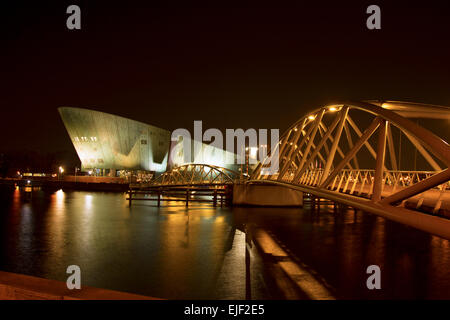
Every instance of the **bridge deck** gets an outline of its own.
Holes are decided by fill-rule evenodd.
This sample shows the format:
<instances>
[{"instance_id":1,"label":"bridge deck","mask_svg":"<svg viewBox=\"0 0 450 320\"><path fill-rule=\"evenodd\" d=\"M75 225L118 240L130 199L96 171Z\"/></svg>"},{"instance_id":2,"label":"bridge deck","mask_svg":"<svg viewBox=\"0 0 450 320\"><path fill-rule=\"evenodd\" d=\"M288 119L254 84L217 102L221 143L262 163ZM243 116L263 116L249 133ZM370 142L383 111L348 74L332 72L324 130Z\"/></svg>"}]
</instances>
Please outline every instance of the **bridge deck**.
<instances>
[{"instance_id":1,"label":"bridge deck","mask_svg":"<svg viewBox=\"0 0 450 320\"><path fill-rule=\"evenodd\" d=\"M447 217L450 217L450 190L443 191L436 189L430 189L422 193L407 199L404 204L405 206L430 213L430 212ZM372 193L372 185L366 185L362 187L361 183L356 183L355 187L340 187L340 192L342 192L354 195L363 195L368 198ZM407 187L396 187L395 190L392 186L384 185L382 192L382 197L384 198L389 196L396 192L406 188ZM439 206L435 212L433 212L439 200L441 202ZM353 193L351 193L351 189L353 189Z\"/></svg>"}]
</instances>

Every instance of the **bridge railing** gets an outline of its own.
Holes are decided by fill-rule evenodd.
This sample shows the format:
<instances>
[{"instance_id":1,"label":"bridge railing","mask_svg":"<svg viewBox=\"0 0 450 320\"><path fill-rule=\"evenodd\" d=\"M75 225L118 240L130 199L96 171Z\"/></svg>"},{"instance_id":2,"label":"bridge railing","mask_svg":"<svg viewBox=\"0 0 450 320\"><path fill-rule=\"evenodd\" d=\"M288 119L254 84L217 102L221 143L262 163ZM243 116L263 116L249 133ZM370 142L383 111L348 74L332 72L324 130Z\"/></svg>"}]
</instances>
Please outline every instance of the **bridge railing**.
<instances>
[{"instance_id":1,"label":"bridge railing","mask_svg":"<svg viewBox=\"0 0 450 320\"><path fill-rule=\"evenodd\" d=\"M332 183L328 188L331 190L338 190L344 187L344 192L348 190L348 187L352 188L352 186L358 184L373 185L375 170L371 169L343 169L337 174ZM410 186L434 175L439 172L433 171L400 171L388 170L383 172L383 184L394 188L403 187ZM301 176L298 184L317 186L323 175L324 171L322 168L306 170ZM293 172L283 177L282 181L288 182L292 182L295 173ZM433 188L437 189L450 189L450 181L447 182Z\"/></svg>"},{"instance_id":2,"label":"bridge railing","mask_svg":"<svg viewBox=\"0 0 450 320\"><path fill-rule=\"evenodd\" d=\"M424 118L436 121L450 118L450 108L402 102L383 102L377 101L365 102L345 101L340 103L320 107L302 117L292 125L268 151L270 155L263 159L252 174L251 183L271 183L289 187L349 205L414 227L450 239L450 219L437 218L436 215L450 218L450 145L448 141L448 132L441 132L442 137L420 125L417 119ZM408 160L410 151L414 151L414 167L432 171L400 171ZM431 207L435 216L421 213L430 213Z\"/></svg>"},{"instance_id":3,"label":"bridge railing","mask_svg":"<svg viewBox=\"0 0 450 320\"><path fill-rule=\"evenodd\" d=\"M196 186L200 185L211 186L221 186L235 183L241 179L240 174L239 173L229 169L207 164L187 164L181 166L175 167L156 178L146 185L140 185L140 187L171 186Z\"/></svg>"},{"instance_id":4,"label":"bridge railing","mask_svg":"<svg viewBox=\"0 0 450 320\"><path fill-rule=\"evenodd\" d=\"M371 198L374 188L375 174L375 170L369 169L342 169L335 177L327 188L328 190L367 198ZM387 170L383 172L381 193L384 198L400 190L413 185L431 177L437 173L436 171L409 171ZM450 191L450 180L427 190L415 197L414 203L418 209L424 205L424 200L428 197L432 204L428 203L428 207L432 206L434 214L440 209L442 202L442 198L445 193ZM318 187L325 171L320 168L306 170L296 184ZM296 172L288 172L281 181L292 183Z\"/></svg>"}]
</instances>

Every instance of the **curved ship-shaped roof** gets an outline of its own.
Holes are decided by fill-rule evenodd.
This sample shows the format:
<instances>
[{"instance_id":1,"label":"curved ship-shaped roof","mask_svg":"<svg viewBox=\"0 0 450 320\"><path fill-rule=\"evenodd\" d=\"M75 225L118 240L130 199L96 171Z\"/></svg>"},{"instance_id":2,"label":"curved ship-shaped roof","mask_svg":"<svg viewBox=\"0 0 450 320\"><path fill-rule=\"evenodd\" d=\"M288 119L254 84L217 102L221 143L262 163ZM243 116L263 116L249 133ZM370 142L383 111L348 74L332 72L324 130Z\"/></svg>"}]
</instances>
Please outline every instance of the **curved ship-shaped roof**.
<instances>
[{"instance_id":1,"label":"curved ship-shaped roof","mask_svg":"<svg viewBox=\"0 0 450 320\"><path fill-rule=\"evenodd\" d=\"M58 110L74 146L82 164L82 169L92 169L90 168L125 170L143 170L161 172L166 171L170 141L170 131L137 121L106 113L82 108L60 107Z\"/></svg>"}]
</instances>

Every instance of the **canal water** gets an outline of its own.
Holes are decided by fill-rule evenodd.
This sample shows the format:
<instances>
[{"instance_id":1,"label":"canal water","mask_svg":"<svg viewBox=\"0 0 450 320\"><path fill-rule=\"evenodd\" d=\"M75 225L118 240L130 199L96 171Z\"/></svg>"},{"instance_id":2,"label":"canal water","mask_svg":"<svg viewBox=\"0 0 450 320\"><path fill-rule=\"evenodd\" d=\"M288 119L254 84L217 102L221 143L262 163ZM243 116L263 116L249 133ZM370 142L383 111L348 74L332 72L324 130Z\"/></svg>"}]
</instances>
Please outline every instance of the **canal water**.
<instances>
[{"instance_id":1,"label":"canal water","mask_svg":"<svg viewBox=\"0 0 450 320\"><path fill-rule=\"evenodd\" d=\"M346 209L334 211L332 206L322 206L319 212L310 208L214 208L207 204L192 204L188 209L182 202L171 202L159 208L148 202L135 202L130 209L125 194L75 191L33 191L32 196L18 189L0 189L0 270L63 281L67 280L66 268L70 265L80 265L83 285L110 289L170 299L278 299L283 297L273 287L267 268L267 260L262 258L255 246L249 249L250 267L246 267L246 231L257 228L268 232L278 244L286 250L294 261L308 270L339 299L450 299L450 245L448 241L367 213ZM366 284L369 275L365 272L369 265L379 265L381 272L381 290L368 290Z\"/></svg>"}]
</instances>

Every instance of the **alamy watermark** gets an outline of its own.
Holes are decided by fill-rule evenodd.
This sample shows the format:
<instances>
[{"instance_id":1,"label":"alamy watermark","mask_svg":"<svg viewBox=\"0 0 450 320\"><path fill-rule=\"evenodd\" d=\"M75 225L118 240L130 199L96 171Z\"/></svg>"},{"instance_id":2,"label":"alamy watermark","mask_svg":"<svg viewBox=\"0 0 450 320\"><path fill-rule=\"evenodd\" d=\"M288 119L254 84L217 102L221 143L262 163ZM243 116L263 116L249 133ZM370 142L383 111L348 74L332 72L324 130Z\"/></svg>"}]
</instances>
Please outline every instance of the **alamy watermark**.
<instances>
[{"instance_id":1,"label":"alamy watermark","mask_svg":"<svg viewBox=\"0 0 450 320\"><path fill-rule=\"evenodd\" d=\"M381 289L381 270L379 266L377 265L371 265L367 267L366 272L366 273L371 275L366 279L366 285L369 290L377 289Z\"/></svg>"},{"instance_id":2,"label":"alamy watermark","mask_svg":"<svg viewBox=\"0 0 450 320\"><path fill-rule=\"evenodd\" d=\"M279 163L279 129L270 129L270 144L269 139L268 129L255 129L251 128L244 131L243 129L226 129L225 136L225 144L223 133L218 129L214 128L210 128L203 132L202 121L194 121L194 134L192 136L189 130L184 128L178 128L172 132L171 141L177 143L173 151L172 149L170 162L175 163L181 156L184 163L200 162L209 158L214 158L214 162L225 165L242 164L256 164L262 161L261 174L266 175L272 175L278 173Z\"/></svg>"},{"instance_id":3,"label":"alamy watermark","mask_svg":"<svg viewBox=\"0 0 450 320\"><path fill-rule=\"evenodd\" d=\"M381 29L381 10L379 6L377 5L371 5L367 7L366 13L371 15L367 18L366 23L366 25L369 30L377 30Z\"/></svg>"},{"instance_id":4,"label":"alamy watermark","mask_svg":"<svg viewBox=\"0 0 450 320\"><path fill-rule=\"evenodd\" d=\"M66 12L67 14L71 14L67 18L66 23L67 29L72 30L81 30L81 8L77 5L71 5L67 7ZM370 30L377 30L381 29L381 8L377 5L371 5L366 8L366 13L371 15L366 19L366 27Z\"/></svg>"},{"instance_id":5,"label":"alamy watermark","mask_svg":"<svg viewBox=\"0 0 450 320\"><path fill-rule=\"evenodd\" d=\"M70 290L77 289L81 289L81 270L79 266L77 265L71 265L67 267L66 273L71 275L67 278L66 284L68 289Z\"/></svg>"},{"instance_id":6,"label":"alamy watermark","mask_svg":"<svg viewBox=\"0 0 450 320\"><path fill-rule=\"evenodd\" d=\"M66 12L66 13L71 15L66 19L66 25L69 30L80 30L81 28L81 10L79 6L77 5L71 5L67 7Z\"/></svg>"}]
</instances>

